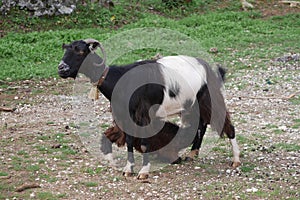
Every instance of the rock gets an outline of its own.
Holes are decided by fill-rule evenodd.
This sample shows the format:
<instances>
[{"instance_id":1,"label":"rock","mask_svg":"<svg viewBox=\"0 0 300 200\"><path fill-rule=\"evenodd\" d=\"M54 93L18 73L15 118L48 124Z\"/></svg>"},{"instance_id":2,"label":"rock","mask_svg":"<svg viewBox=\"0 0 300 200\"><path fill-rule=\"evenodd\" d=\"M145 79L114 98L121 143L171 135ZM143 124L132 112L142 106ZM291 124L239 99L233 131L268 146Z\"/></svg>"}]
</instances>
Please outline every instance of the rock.
<instances>
[{"instance_id":1,"label":"rock","mask_svg":"<svg viewBox=\"0 0 300 200\"><path fill-rule=\"evenodd\" d=\"M74 11L76 7L75 4L76 4L78 0L67 0L63 1L59 0L48 1L36 0L38 1L26 0L8 0L3 2L0 10L3 14L7 14L11 7L20 7L20 9L22 9L34 12L34 16L40 16L47 15L51 16L53 15L70 14Z\"/></svg>"},{"instance_id":2,"label":"rock","mask_svg":"<svg viewBox=\"0 0 300 200\"><path fill-rule=\"evenodd\" d=\"M76 7L77 6L72 5L71 7L61 6L58 10L59 13L62 14L71 14Z\"/></svg>"},{"instance_id":3,"label":"rock","mask_svg":"<svg viewBox=\"0 0 300 200\"><path fill-rule=\"evenodd\" d=\"M280 130L285 131L287 130L287 127L284 125L277 128Z\"/></svg>"}]
</instances>

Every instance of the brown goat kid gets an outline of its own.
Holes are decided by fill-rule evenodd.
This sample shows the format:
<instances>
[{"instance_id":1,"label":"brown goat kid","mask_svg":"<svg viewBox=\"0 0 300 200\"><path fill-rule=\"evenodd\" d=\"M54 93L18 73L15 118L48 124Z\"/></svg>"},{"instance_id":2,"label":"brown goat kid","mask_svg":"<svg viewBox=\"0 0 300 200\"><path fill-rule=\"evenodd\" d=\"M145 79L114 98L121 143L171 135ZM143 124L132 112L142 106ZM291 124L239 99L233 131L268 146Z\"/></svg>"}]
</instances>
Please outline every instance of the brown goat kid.
<instances>
[{"instance_id":1,"label":"brown goat kid","mask_svg":"<svg viewBox=\"0 0 300 200\"><path fill-rule=\"evenodd\" d=\"M181 162L181 158L178 156L178 152L182 149L187 147L182 147L181 142L177 141L169 145L168 145L175 137L179 130L178 126L170 122L166 122L160 132L153 136L148 138L149 146L149 152L147 152L151 154L153 153L157 154L159 159L168 163L176 164ZM114 123L114 125L106 130L103 134L111 141L109 142L115 143L119 147L125 146L126 140L126 136L124 132ZM134 137L133 140L133 146L138 152L143 153L141 146L141 139Z\"/></svg>"}]
</instances>

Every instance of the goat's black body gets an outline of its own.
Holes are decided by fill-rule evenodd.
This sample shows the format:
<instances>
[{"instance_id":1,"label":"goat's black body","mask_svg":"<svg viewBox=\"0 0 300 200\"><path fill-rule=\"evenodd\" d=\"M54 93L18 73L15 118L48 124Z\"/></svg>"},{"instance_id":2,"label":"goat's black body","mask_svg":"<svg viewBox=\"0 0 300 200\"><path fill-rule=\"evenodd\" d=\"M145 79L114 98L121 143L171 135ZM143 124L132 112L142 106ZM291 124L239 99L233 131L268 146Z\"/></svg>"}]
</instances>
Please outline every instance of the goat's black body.
<instances>
[{"instance_id":1,"label":"goat's black body","mask_svg":"<svg viewBox=\"0 0 300 200\"><path fill-rule=\"evenodd\" d=\"M138 66L156 63L156 61L154 60L147 60L143 61L137 62L127 65L117 66L118 65L113 65L109 67L109 71L104 82L103 82L99 88L99 89L104 96L110 101L111 101L112 93L114 89L115 86L119 80L125 73Z\"/></svg>"}]
</instances>

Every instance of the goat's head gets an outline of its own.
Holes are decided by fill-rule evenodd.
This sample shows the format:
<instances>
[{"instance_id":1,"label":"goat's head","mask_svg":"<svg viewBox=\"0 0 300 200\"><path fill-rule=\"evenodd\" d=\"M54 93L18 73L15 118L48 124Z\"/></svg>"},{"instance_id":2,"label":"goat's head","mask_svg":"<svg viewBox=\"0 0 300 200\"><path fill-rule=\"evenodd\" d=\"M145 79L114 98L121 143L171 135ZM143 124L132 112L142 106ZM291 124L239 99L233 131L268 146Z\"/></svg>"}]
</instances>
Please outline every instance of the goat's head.
<instances>
[{"instance_id":1,"label":"goat's head","mask_svg":"<svg viewBox=\"0 0 300 200\"><path fill-rule=\"evenodd\" d=\"M71 77L75 79L78 73L80 72L90 77L92 80L98 78L93 78L92 74L95 74L95 69L92 69L93 67L96 68L95 66L99 66L103 65L105 59L101 59L98 55L94 54L95 50L99 47L100 47L105 58L104 50L101 46L100 42L94 39L85 39L87 40L82 40L74 41L70 44L63 44L62 47L65 51L65 53L58 67L58 73L60 77L65 78ZM80 69L83 65L85 69ZM86 59L89 57L91 59ZM98 73L99 75L98 76L102 75ZM98 64L101 63L100 65Z\"/></svg>"}]
</instances>

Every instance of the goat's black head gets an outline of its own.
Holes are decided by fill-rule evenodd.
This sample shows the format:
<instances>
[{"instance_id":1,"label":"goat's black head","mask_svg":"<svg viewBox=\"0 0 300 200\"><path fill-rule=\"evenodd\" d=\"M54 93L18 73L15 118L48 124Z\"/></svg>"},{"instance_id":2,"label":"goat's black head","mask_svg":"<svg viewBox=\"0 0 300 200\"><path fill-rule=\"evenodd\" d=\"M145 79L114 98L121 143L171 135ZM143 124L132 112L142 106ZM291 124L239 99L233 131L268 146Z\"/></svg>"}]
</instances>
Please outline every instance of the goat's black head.
<instances>
[{"instance_id":1,"label":"goat's black head","mask_svg":"<svg viewBox=\"0 0 300 200\"><path fill-rule=\"evenodd\" d=\"M71 77L75 79L78 73L80 68L87 57L90 53L94 53L94 52L99 46L101 49L101 45L97 40L91 39L87 39L85 40L81 40L75 41L70 44L63 44L61 48L65 49L65 53L58 67L58 73L60 77L65 78ZM104 61L101 58L97 56L97 63L102 62ZM94 59L92 61L96 62Z\"/></svg>"}]
</instances>

